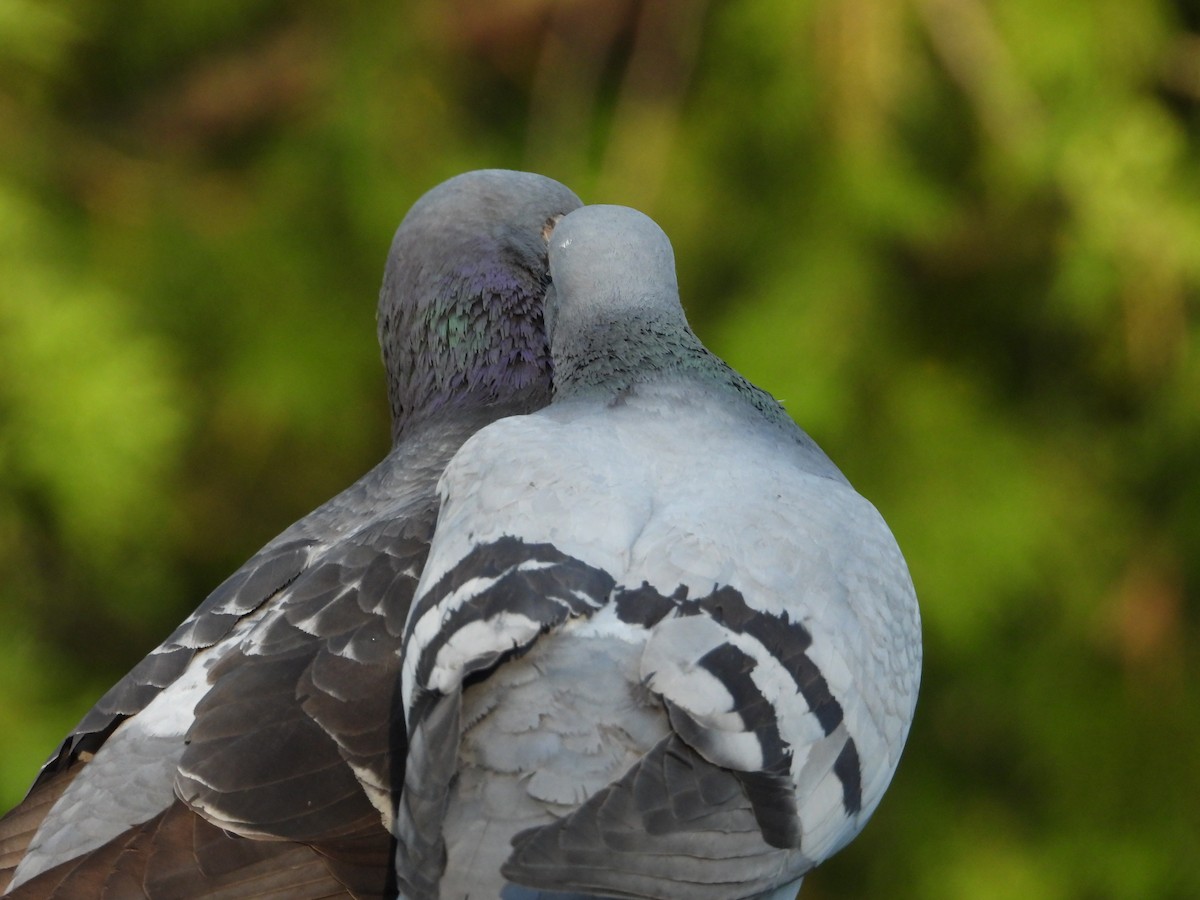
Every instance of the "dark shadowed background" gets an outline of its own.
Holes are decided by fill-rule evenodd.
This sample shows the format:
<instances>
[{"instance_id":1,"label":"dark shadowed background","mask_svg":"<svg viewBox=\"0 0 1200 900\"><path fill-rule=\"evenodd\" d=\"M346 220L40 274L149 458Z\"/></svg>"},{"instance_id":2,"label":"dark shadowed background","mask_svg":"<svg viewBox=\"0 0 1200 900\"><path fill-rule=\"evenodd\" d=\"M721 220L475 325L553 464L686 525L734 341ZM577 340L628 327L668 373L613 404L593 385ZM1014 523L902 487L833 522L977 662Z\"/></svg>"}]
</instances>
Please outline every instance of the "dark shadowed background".
<instances>
[{"instance_id":1,"label":"dark shadowed background","mask_svg":"<svg viewBox=\"0 0 1200 900\"><path fill-rule=\"evenodd\" d=\"M384 454L388 431L373 309L393 228L421 192L461 170L497 166L531 169L565 181L586 200L640 207L674 238L685 305L700 337L750 378L777 395L887 517L908 557L925 614L926 670L915 728L894 786L862 838L807 881L805 898L1032 900L1200 897L1200 696L1197 669L1200 554L1200 3L1158 0L695 0L287 3L258 0L3 0L0 20L0 807L12 805L65 731L101 693L264 541L353 479Z\"/></svg>"}]
</instances>

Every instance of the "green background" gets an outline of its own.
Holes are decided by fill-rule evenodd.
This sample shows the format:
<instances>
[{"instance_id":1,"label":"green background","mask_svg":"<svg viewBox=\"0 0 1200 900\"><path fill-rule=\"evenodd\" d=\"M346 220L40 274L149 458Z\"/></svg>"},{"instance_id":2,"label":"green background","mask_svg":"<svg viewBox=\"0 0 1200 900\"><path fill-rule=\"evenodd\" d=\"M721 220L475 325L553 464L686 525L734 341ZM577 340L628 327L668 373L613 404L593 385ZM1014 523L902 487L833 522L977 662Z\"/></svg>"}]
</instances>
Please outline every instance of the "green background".
<instances>
[{"instance_id":1,"label":"green background","mask_svg":"<svg viewBox=\"0 0 1200 900\"><path fill-rule=\"evenodd\" d=\"M386 450L386 407L372 317L393 228L421 192L457 172L490 165L529 169L562 179L587 201L634 205L655 217L675 241L685 306L699 335L743 373L778 396L888 518L910 562L925 617L926 665L916 723L894 786L862 838L807 880L805 898L1131 898L1200 897L1200 708L1196 595L1200 577L1200 3L1145 0L893 0L296 2L249 0L0 0L0 807L16 803L46 754L91 703L261 543L366 470Z\"/></svg>"}]
</instances>

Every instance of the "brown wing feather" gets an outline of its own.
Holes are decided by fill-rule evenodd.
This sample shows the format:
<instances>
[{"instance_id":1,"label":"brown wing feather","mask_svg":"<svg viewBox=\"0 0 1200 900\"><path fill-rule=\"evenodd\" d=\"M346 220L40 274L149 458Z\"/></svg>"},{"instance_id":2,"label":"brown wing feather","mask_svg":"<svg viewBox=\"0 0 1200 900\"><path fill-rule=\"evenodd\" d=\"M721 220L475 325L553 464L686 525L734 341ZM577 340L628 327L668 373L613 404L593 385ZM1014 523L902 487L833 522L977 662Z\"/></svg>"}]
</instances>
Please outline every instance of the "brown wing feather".
<instances>
[{"instance_id":1,"label":"brown wing feather","mask_svg":"<svg viewBox=\"0 0 1200 900\"><path fill-rule=\"evenodd\" d=\"M78 760L68 768L55 773L31 790L24 800L0 819L0 892L6 889L16 868L46 815L86 763L87 756Z\"/></svg>"},{"instance_id":2,"label":"brown wing feather","mask_svg":"<svg viewBox=\"0 0 1200 900\"><path fill-rule=\"evenodd\" d=\"M376 898L392 893L392 839L380 825L367 825L359 832L319 846L242 838L215 827L179 802L154 819L126 832L91 853L50 870L23 884L8 897L14 900L74 900L83 896L100 900L252 900L324 900L328 898Z\"/></svg>"}]
</instances>

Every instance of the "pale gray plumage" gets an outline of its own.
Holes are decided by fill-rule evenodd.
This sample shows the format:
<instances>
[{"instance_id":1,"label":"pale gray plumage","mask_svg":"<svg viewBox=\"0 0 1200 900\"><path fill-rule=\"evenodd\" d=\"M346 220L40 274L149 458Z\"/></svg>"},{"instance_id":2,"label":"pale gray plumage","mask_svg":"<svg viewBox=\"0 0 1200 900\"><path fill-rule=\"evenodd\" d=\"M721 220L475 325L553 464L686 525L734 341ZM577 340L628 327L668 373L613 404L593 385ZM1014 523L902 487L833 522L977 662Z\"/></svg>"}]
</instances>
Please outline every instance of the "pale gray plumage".
<instances>
[{"instance_id":1,"label":"pale gray plumage","mask_svg":"<svg viewBox=\"0 0 1200 900\"><path fill-rule=\"evenodd\" d=\"M19 897L125 896L115 877L131 878L152 896L180 896L178 884L227 896L381 896L390 880L393 765L403 766L404 745L393 698L406 613L428 546L436 512L435 484L447 460L472 433L499 417L536 410L550 399L549 357L542 320L542 299L548 282L546 237L554 220L581 204L559 183L528 173L489 170L461 175L433 189L416 203L395 233L380 298L378 321L393 419L393 448L384 460L354 485L285 531L219 587L179 628L100 701L47 764L24 804L0 822L0 858L19 860L13 885ZM63 796L49 803L42 795L52 789Z\"/></svg>"},{"instance_id":2,"label":"pale gray plumage","mask_svg":"<svg viewBox=\"0 0 1200 900\"><path fill-rule=\"evenodd\" d=\"M807 871L851 840L874 810L894 772L914 712L921 657L918 611L906 565L881 517L777 403L706 350L688 326L679 303L671 244L656 225L638 212L618 207L585 207L564 217L551 238L552 289L546 301L556 395L548 409L494 423L463 444L441 478L442 508L406 628L402 692L411 748L396 826L400 896L414 899L500 896L513 900L583 896L780 900L796 890Z\"/></svg>"}]
</instances>

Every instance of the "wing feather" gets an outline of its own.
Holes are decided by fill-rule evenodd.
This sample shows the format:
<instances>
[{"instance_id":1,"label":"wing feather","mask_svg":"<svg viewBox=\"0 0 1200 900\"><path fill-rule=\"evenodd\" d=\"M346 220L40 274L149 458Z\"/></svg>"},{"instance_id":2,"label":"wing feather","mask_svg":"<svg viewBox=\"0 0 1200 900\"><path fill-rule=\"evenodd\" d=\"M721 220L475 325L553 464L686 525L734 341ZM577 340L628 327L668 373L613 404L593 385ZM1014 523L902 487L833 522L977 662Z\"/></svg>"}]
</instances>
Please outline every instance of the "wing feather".
<instances>
[{"instance_id":1,"label":"wing feather","mask_svg":"<svg viewBox=\"0 0 1200 900\"><path fill-rule=\"evenodd\" d=\"M252 840L233 835L210 824L179 802L153 819L118 836L94 852L62 864L21 885L8 896L16 900L75 900L81 896L103 900L173 900L180 897L216 900L323 900L327 898L377 898L393 891L391 869L392 844L386 833L378 829L350 835L316 849L303 844Z\"/></svg>"}]
</instances>

